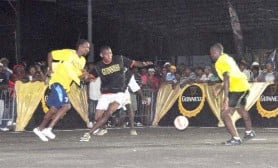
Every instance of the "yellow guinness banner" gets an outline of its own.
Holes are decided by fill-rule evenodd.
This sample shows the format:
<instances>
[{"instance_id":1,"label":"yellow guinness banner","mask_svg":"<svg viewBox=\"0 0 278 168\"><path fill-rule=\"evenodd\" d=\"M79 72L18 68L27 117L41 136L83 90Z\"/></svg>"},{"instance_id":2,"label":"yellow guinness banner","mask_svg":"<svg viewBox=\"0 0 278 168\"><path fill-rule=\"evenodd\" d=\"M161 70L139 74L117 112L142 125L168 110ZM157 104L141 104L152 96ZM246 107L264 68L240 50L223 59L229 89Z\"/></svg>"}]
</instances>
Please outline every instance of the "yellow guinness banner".
<instances>
[{"instance_id":1,"label":"yellow guinness banner","mask_svg":"<svg viewBox=\"0 0 278 168\"><path fill-rule=\"evenodd\" d=\"M183 88L178 100L178 106L180 111L184 116L189 117L193 117L197 115L202 109L204 105L205 99L205 94L203 85L199 84L195 84L191 85L188 85Z\"/></svg>"},{"instance_id":2,"label":"yellow guinness banner","mask_svg":"<svg viewBox=\"0 0 278 168\"><path fill-rule=\"evenodd\" d=\"M257 108L259 114L263 117L269 118L278 116L278 85L276 82L275 84L269 85L266 89L261 95L259 99L258 99L256 104Z\"/></svg>"}]
</instances>

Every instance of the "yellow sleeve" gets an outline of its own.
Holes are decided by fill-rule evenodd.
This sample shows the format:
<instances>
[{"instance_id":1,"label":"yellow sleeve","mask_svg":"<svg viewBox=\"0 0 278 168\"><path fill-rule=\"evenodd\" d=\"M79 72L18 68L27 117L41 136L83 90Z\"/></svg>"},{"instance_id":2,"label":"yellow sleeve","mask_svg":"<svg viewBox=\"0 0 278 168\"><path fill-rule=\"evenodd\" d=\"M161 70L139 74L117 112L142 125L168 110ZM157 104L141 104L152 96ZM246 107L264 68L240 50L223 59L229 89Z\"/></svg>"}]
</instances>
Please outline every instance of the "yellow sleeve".
<instances>
[{"instance_id":1,"label":"yellow sleeve","mask_svg":"<svg viewBox=\"0 0 278 168\"><path fill-rule=\"evenodd\" d=\"M223 75L226 71L227 73L231 72L232 68L230 64L229 64L227 60L224 60L222 59L218 61L216 65L216 67L218 74L219 75L223 76Z\"/></svg>"},{"instance_id":2,"label":"yellow sleeve","mask_svg":"<svg viewBox=\"0 0 278 168\"><path fill-rule=\"evenodd\" d=\"M73 50L67 49L64 49L60 50L55 50L51 52L51 53L53 60L60 61L64 61L69 59L69 58L72 54L71 55L72 51Z\"/></svg>"}]
</instances>

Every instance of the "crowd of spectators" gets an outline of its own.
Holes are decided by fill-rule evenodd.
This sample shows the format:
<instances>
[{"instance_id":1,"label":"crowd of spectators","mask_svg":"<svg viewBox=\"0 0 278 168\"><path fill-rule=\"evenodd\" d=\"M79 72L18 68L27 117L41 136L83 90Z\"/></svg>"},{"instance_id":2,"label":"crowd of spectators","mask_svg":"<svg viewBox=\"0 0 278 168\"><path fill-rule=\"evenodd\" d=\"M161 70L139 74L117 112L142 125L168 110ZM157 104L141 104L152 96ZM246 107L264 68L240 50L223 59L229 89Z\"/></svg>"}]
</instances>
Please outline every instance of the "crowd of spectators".
<instances>
[{"instance_id":1,"label":"crowd of spectators","mask_svg":"<svg viewBox=\"0 0 278 168\"><path fill-rule=\"evenodd\" d=\"M161 85L166 84L172 84L173 89L174 88L179 85L181 88L188 84L197 83L205 83L221 82L217 75L213 66L208 66L200 67L202 66L192 67L188 66L182 63L177 65L167 62L161 66L155 65L147 68L137 69L133 69L134 76L137 82L142 90L150 90L155 96ZM46 62L37 62L30 65L23 64L25 63L13 65L11 69L8 58L0 58L0 91L9 88L13 88L15 84L15 81L19 80L23 82L29 82L42 81L47 82L47 66ZM278 72L273 67L272 63L268 62L263 66L260 66L258 62L254 62L250 65L245 61L243 60L239 62L240 70L244 73L250 82L278 82Z\"/></svg>"}]
</instances>

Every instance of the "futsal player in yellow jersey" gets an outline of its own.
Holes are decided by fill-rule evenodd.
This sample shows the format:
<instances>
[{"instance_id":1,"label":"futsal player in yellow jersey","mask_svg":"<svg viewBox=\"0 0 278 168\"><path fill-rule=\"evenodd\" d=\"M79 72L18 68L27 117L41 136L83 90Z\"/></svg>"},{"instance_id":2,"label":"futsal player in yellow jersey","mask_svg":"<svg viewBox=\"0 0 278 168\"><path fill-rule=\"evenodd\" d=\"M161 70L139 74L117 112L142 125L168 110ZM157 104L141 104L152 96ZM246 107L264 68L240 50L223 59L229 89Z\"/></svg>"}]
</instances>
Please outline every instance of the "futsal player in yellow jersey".
<instances>
[{"instance_id":1,"label":"futsal player in yellow jersey","mask_svg":"<svg viewBox=\"0 0 278 168\"><path fill-rule=\"evenodd\" d=\"M46 104L50 107L48 112L45 115L43 120L39 126L32 131L43 141L48 141L48 139L55 139L55 134L51 131L61 117L68 111L69 111L71 107L67 94L70 90L70 86L73 81L79 85L80 85L80 79L84 79L88 75L84 70L85 65L86 61L85 56L89 53L90 45L88 41L82 39L78 41L76 50L69 49L55 50L48 54L48 61L50 80L49 82L50 92L47 99ZM46 125L50 122L49 126L46 129ZM50 123L51 118L52 120Z\"/></svg>"},{"instance_id":2,"label":"futsal player in yellow jersey","mask_svg":"<svg viewBox=\"0 0 278 168\"><path fill-rule=\"evenodd\" d=\"M247 96L248 96L250 87L248 81L246 77L240 70L234 59L228 55L224 53L224 47L219 43L213 45L210 49L210 54L213 61L215 61L215 68L218 75L224 84L223 88L224 92L224 97L221 112L221 116L229 133L231 134L232 138L224 143L226 145L239 145L243 142L237 133L235 126L232 121L231 116L235 109L239 112L243 119L246 127L245 133L244 140L247 140L255 137L255 133L252 129L252 125L250 117L248 112L245 108Z\"/></svg>"}]
</instances>

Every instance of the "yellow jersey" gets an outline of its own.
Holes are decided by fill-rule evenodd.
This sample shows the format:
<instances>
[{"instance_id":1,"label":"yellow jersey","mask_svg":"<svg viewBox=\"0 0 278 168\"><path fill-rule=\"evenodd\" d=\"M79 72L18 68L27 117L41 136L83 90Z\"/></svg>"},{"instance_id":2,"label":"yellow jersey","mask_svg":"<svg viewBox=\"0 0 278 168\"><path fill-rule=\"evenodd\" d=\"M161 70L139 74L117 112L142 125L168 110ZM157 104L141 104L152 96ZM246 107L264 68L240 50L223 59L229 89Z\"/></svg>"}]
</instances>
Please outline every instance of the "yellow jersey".
<instances>
[{"instance_id":1,"label":"yellow jersey","mask_svg":"<svg viewBox=\"0 0 278 168\"><path fill-rule=\"evenodd\" d=\"M54 83L60 83L68 93L70 90L70 86L73 81L80 85L80 80L79 76L83 75L82 74L82 70L83 70L85 66L86 60L83 56L78 56L76 52L76 50L68 49L64 49L60 50L55 50L51 52L52 57L53 59L52 68L53 72L50 79L49 84L50 85Z\"/></svg>"},{"instance_id":2,"label":"yellow jersey","mask_svg":"<svg viewBox=\"0 0 278 168\"><path fill-rule=\"evenodd\" d=\"M229 91L232 92L243 92L249 90L250 86L248 82L248 80L245 74L241 72L237 64L233 58L228 55L224 53L222 53L217 60L215 64L215 66L217 73L221 80L223 80L223 75L226 71L228 73L229 79Z\"/></svg>"}]
</instances>

